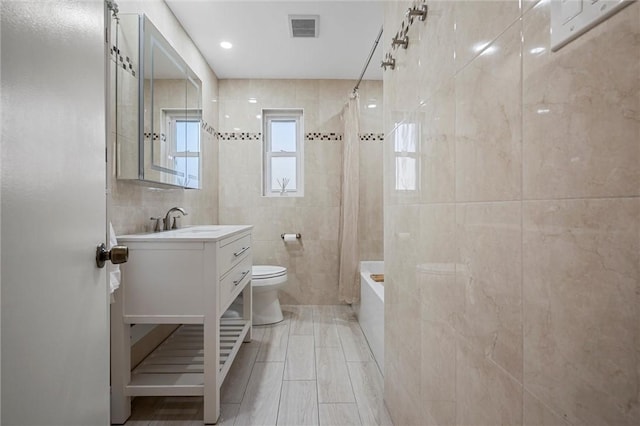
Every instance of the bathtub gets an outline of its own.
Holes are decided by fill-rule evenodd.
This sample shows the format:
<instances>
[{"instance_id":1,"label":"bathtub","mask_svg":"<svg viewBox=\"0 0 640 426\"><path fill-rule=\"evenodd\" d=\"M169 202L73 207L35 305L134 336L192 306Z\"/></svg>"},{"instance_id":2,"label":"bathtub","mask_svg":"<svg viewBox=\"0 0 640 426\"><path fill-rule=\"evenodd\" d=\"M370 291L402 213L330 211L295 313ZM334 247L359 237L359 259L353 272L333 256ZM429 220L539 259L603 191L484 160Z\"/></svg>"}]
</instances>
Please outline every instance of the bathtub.
<instances>
[{"instance_id":1,"label":"bathtub","mask_svg":"<svg viewBox=\"0 0 640 426\"><path fill-rule=\"evenodd\" d=\"M370 276L372 274L384 274L384 261L360 261L361 285L361 299L359 304L356 308L358 320L380 370L384 376L384 288L383 283L373 281Z\"/></svg>"}]
</instances>

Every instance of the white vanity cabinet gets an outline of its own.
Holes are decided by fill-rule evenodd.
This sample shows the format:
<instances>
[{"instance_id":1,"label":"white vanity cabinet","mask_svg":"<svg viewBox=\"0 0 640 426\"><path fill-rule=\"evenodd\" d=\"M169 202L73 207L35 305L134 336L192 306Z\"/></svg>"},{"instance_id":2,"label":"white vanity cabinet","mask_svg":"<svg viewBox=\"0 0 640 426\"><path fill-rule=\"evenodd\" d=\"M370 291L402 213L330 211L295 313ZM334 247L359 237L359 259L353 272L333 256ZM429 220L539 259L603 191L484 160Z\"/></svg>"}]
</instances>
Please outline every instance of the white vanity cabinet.
<instances>
[{"instance_id":1,"label":"white vanity cabinet","mask_svg":"<svg viewBox=\"0 0 640 426\"><path fill-rule=\"evenodd\" d=\"M209 424L216 423L220 412L220 387L242 342L251 340L251 278L252 272L251 226L198 226L160 233L119 236L117 241L129 247L129 261L122 266L122 281L111 310L111 371L112 423L124 423L130 414L130 398L134 396L204 396L204 423ZM182 324L179 328L132 371L130 359L130 329L132 324ZM225 319L220 317L241 292L243 296L243 311L240 318Z\"/></svg>"}]
</instances>

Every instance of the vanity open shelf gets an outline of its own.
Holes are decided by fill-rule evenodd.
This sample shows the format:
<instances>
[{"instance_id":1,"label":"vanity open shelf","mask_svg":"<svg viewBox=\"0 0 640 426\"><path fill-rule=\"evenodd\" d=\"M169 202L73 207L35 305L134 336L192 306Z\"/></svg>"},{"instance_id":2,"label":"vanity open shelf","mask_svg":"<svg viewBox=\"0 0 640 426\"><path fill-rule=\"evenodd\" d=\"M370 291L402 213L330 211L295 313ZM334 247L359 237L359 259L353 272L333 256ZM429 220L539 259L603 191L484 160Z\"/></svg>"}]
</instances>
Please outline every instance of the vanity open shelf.
<instances>
[{"instance_id":1,"label":"vanity open shelf","mask_svg":"<svg viewBox=\"0 0 640 426\"><path fill-rule=\"evenodd\" d=\"M121 236L117 239L129 247L129 262L123 266L121 289L116 293L111 315L112 423L124 423L130 415L130 398L134 396L204 396L204 424L217 423L220 411L220 388L242 343L251 341L251 278L252 258L250 226L201 226L157 233ZM130 324L179 324L178 328L139 364L131 371ZM242 316L234 319L220 318L240 293L244 300Z\"/></svg>"},{"instance_id":2,"label":"vanity open shelf","mask_svg":"<svg viewBox=\"0 0 640 426\"><path fill-rule=\"evenodd\" d=\"M132 371L130 383L126 387L126 393L130 396L202 396L204 392L204 329L202 325L190 324L181 326ZM220 388L251 325L249 321L242 319L221 319L220 330L220 352L219 371L217 379Z\"/></svg>"}]
</instances>

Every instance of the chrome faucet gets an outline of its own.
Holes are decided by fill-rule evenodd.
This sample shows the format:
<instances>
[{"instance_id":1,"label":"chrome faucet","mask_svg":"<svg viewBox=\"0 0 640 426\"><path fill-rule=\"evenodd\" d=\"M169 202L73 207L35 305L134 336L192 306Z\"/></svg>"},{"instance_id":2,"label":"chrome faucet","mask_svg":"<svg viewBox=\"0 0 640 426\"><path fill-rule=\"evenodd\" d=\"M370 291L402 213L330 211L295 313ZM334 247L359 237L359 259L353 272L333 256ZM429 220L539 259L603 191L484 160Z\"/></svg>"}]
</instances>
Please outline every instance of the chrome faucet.
<instances>
[{"instance_id":1,"label":"chrome faucet","mask_svg":"<svg viewBox=\"0 0 640 426\"><path fill-rule=\"evenodd\" d=\"M166 231L172 229L177 229L176 218L174 217L173 223L171 227L170 228L171 213L175 211L181 212L183 216L189 215L187 214L183 208L177 207L172 207L166 214L164 220L163 219L164 229Z\"/></svg>"}]
</instances>

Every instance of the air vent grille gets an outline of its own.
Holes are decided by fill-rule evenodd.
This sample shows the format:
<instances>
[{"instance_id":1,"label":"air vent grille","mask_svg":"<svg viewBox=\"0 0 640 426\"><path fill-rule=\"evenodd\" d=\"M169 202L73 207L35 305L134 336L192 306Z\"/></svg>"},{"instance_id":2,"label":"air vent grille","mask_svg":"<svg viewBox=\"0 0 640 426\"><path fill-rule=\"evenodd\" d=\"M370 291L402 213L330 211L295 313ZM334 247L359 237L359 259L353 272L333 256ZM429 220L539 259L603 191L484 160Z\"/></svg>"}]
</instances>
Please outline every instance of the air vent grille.
<instances>
[{"instance_id":1,"label":"air vent grille","mask_svg":"<svg viewBox=\"0 0 640 426\"><path fill-rule=\"evenodd\" d=\"M318 37L318 27L319 15L289 15L289 28L290 36L296 38L313 38Z\"/></svg>"}]
</instances>

